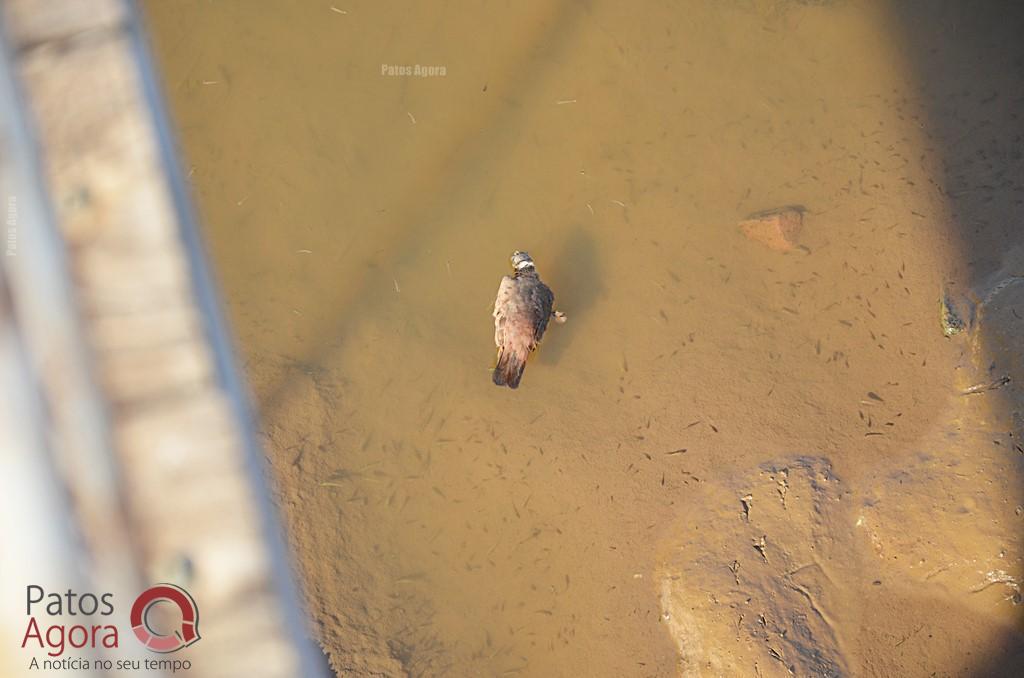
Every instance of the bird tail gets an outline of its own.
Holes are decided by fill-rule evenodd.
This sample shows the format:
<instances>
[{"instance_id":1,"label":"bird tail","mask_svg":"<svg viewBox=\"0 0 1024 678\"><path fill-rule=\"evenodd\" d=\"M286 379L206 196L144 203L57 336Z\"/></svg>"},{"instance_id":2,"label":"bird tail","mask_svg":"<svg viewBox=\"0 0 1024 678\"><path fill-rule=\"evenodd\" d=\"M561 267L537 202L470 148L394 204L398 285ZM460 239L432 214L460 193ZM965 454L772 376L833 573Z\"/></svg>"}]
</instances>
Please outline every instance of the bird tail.
<instances>
[{"instance_id":1,"label":"bird tail","mask_svg":"<svg viewBox=\"0 0 1024 678\"><path fill-rule=\"evenodd\" d=\"M518 388L525 366L525 360L519 357L514 350L510 350L502 349L499 355L498 361L493 373L493 380L496 385L501 386L507 386L513 389Z\"/></svg>"}]
</instances>

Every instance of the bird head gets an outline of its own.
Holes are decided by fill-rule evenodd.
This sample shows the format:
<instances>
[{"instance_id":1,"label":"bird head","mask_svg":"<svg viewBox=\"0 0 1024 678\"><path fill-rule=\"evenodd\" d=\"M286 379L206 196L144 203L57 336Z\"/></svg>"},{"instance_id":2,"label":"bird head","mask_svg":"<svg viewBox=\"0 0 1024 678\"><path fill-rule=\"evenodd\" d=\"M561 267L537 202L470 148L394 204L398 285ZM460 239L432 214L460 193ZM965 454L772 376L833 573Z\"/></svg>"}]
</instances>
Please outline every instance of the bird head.
<instances>
[{"instance_id":1,"label":"bird head","mask_svg":"<svg viewBox=\"0 0 1024 678\"><path fill-rule=\"evenodd\" d=\"M521 271L530 268L534 268L534 262L528 253L524 251L520 251L516 250L511 257L511 262L515 271Z\"/></svg>"}]
</instances>

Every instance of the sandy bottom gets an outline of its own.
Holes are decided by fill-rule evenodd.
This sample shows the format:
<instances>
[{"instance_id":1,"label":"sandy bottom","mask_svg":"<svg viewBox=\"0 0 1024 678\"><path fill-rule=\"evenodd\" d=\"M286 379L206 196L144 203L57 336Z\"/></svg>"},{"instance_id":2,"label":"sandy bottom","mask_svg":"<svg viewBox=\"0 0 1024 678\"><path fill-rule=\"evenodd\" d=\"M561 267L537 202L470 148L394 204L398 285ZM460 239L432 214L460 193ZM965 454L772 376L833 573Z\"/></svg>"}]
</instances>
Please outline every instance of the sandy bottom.
<instances>
[{"instance_id":1,"label":"sandy bottom","mask_svg":"<svg viewBox=\"0 0 1024 678\"><path fill-rule=\"evenodd\" d=\"M1021 20L942 3L786 2L730 1L665 4L523 2L388 9L381 4L144 2L207 235L263 425L267 458L308 602L311 625L339 676L914 676L1021 675L1022 488L1020 319L1024 314L1022 229ZM513 249L529 249L569 321L551 328L517 392L493 387L490 304ZM806 207L797 249L782 254L745 238L736 225L749 213L792 203ZM382 65L445 65L444 77L382 75ZM944 337L942 299L965 320L965 331Z\"/></svg>"}]
</instances>

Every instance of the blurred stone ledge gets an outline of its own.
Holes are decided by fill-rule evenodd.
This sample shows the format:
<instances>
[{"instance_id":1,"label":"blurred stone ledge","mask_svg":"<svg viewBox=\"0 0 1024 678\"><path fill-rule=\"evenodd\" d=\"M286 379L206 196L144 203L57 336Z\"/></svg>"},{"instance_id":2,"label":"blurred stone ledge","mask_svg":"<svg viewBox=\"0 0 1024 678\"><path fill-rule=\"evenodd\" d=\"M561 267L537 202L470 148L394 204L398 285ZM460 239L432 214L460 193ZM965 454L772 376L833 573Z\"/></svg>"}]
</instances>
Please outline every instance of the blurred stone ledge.
<instances>
[{"instance_id":1,"label":"blurred stone ledge","mask_svg":"<svg viewBox=\"0 0 1024 678\"><path fill-rule=\"evenodd\" d=\"M0 280L11 301L0 323L12 349L0 357L4 369L25 372L12 395L27 407L26 435L5 440L4 459L39 459L35 476L8 480L46 486L47 520L27 514L20 531L47 537L35 557L63 561L49 576L85 590L113 590L124 607L145 586L165 580L190 590L201 610L200 642L176 655L192 660L191 676L315 676L322 665L306 634L295 587L264 480L259 454L217 313L188 209L175 195L176 165L160 141L167 134L132 6L112 0L10 0L2 5L5 74L0 164L6 199L15 199L16 223L8 226L9 249ZM1 611L12 620L0 627L3 634L23 623L23 605ZM20 576L30 576L34 564L26 562ZM72 530L62 538L56 521ZM23 590L22 582L4 581Z\"/></svg>"}]
</instances>

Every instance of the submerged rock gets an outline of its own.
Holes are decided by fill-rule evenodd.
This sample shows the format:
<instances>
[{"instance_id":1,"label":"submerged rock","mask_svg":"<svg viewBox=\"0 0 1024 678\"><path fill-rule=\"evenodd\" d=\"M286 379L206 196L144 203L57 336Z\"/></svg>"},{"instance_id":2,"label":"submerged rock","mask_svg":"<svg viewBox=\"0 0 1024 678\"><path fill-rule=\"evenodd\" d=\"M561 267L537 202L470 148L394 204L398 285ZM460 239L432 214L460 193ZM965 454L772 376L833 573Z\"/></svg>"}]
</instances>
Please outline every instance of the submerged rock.
<instances>
[{"instance_id":1,"label":"submerged rock","mask_svg":"<svg viewBox=\"0 0 1024 678\"><path fill-rule=\"evenodd\" d=\"M738 224L741 230L749 239L762 243L774 251L789 252L797 246L797 239L802 229L802 221L805 208L798 205L791 205L752 214Z\"/></svg>"},{"instance_id":2,"label":"submerged rock","mask_svg":"<svg viewBox=\"0 0 1024 678\"><path fill-rule=\"evenodd\" d=\"M940 321L944 336L949 337L957 335L966 329L967 325L963 317L963 313L955 306L951 296L948 291L943 290L940 299Z\"/></svg>"}]
</instances>

